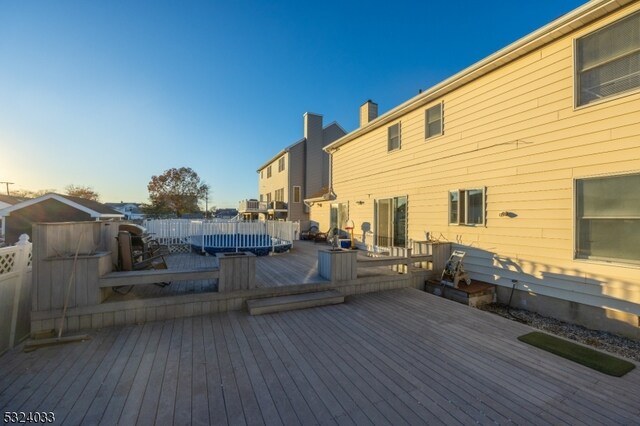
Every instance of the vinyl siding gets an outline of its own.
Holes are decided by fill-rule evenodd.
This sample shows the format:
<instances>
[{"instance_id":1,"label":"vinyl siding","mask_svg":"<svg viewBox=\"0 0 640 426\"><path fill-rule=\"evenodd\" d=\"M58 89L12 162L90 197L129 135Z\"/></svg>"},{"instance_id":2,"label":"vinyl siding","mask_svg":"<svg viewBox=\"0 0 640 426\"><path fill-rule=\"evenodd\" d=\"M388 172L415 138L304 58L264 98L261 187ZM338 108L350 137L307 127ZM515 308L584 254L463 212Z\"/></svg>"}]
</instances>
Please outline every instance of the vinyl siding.
<instances>
[{"instance_id":1,"label":"vinyl siding","mask_svg":"<svg viewBox=\"0 0 640 426\"><path fill-rule=\"evenodd\" d=\"M285 188L284 195L284 202L288 202L288 193L286 189L288 184L288 176L289 170L288 166L289 160L289 153L285 152L283 155L277 158L271 163L264 168L264 178L259 178L259 194L265 194L264 201L267 201L266 194L271 193L272 201L275 200L275 192L276 190ZM283 157L285 158L285 169L281 171L278 171L278 160ZM271 177L267 177L267 169L270 164L272 172Z\"/></svg>"},{"instance_id":2,"label":"vinyl siding","mask_svg":"<svg viewBox=\"0 0 640 426\"><path fill-rule=\"evenodd\" d=\"M298 203L293 203L293 186L300 186L303 193L304 187L304 157L305 145L303 142L292 147L289 152L289 161L288 165L289 175L289 185L285 192L287 193L289 210L289 216L288 220L293 221L300 221L301 225L301 229L305 229L308 222L308 213L304 211L305 206L302 200Z\"/></svg>"},{"instance_id":3,"label":"vinyl siding","mask_svg":"<svg viewBox=\"0 0 640 426\"><path fill-rule=\"evenodd\" d=\"M473 278L510 286L512 278L519 281L519 289L526 288L536 293L640 315L640 267L632 265L614 265L574 259L574 179L595 175L640 172L640 96L638 92L575 109L573 97L573 40L640 8L637 2L631 6L545 46L402 116L397 120L376 128L341 146L333 155L333 186L338 202L350 202L350 214L356 225L356 235L364 223L374 225L374 199L408 195L409 238L424 241L426 231L436 238L458 243L468 254L465 263ZM486 187L486 226L448 225L448 190ZM444 100L444 135L425 140L425 110ZM387 127L401 121L401 149L387 153ZM313 207L312 219L318 221L321 229L328 228L328 209ZM503 211L513 212L518 216L511 218L498 216Z\"/></svg>"}]
</instances>

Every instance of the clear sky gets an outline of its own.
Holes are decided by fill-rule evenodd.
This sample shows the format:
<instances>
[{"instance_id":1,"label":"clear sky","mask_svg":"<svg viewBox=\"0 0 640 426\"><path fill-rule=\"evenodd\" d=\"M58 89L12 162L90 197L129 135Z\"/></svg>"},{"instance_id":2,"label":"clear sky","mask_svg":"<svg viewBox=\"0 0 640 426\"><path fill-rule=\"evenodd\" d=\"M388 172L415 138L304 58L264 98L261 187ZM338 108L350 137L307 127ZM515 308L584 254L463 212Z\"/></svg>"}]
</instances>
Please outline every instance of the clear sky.
<instances>
[{"instance_id":1,"label":"clear sky","mask_svg":"<svg viewBox=\"0 0 640 426\"><path fill-rule=\"evenodd\" d=\"M16 182L9 189L56 189L61 193L68 184L91 186L105 202L148 201L147 185L152 175L173 167L191 166L211 188L210 206L235 207L240 199L257 197L257 168L284 147L302 138L302 118L305 111L323 114L325 125L335 120L349 132L358 128L358 107L369 98L379 104L380 115L416 95L419 89L426 89L586 2L578 0L496 1L326 1L322 2L217 0L213 1L68 1L0 0L0 181Z\"/></svg>"}]
</instances>

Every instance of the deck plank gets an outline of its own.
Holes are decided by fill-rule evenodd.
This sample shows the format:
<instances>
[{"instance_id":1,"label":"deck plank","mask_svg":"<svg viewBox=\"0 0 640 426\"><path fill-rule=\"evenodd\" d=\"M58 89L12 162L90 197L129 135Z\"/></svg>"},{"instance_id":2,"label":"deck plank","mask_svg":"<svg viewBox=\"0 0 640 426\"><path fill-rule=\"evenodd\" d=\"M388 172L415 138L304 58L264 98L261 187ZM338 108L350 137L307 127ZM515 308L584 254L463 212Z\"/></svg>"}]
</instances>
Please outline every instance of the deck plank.
<instances>
[{"instance_id":1,"label":"deck plank","mask_svg":"<svg viewBox=\"0 0 640 426\"><path fill-rule=\"evenodd\" d=\"M253 317L242 311L91 331L92 341L41 349L25 355L16 348L0 358L0 407L7 411L18 408L27 411L54 411L59 422L66 424L316 424L566 424L636 424L640 414L640 368L621 378L610 377L518 342L516 338L532 328L411 289L404 289L353 296L344 304Z\"/></svg>"},{"instance_id":2,"label":"deck plank","mask_svg":"<svg viewBox=\"0 0 640 426\"><path fill-rule=\"evenodd\" d=\"M160 323L162 326L162 333L156 349L152 367L139 411L136 423L138 425L154 425L159 421L156 417L164 375L165 367L168 357L172 334L174 330L175 321L165 321Z\"/></svg>"}]
</instances>

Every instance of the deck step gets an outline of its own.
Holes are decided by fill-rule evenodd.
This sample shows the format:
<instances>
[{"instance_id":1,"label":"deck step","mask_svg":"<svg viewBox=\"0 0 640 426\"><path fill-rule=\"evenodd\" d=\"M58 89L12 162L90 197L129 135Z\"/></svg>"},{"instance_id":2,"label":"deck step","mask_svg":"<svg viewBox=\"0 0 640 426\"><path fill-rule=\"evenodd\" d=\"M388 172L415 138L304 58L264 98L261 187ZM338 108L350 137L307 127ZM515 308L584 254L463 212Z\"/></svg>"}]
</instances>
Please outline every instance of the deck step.
<instances>
[{"instance_id":1,"label":"deck step","mask_svg":"<svg viewBox=\"0 0 640 426\"><path fill-rule=\"evenodd\" d=\"M256 315L308 308L340 303L344 303L344 296L338 291L332 290L328 291L306 293L284 296L250 300L247 301L248 310L251 315Z\"/></svg>"}]
</instances>

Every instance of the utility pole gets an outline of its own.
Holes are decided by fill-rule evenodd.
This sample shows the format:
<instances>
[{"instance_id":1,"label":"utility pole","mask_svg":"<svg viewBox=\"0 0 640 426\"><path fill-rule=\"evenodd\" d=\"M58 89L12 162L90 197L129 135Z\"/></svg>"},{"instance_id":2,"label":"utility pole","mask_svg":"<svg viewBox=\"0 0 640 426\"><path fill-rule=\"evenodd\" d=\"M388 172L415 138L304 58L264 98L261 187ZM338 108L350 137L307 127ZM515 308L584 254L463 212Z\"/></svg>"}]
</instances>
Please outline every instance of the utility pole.
<instances>
[{"instance_id":1,"label":"utility pole","mask_svg":"<svg viewBox=\"0 0 640 426\"><path fill-rule=\"evenodd\" d=\"M1 184L5 184L6 186L6 191L8 197L10 194L9 189L9 185L15 184L12 182L8 182L4 181L6 182L0 182L0 186Z\"/></svg>"}]
</instances>

